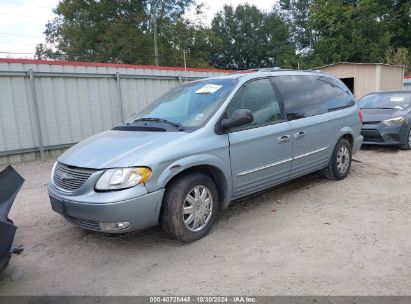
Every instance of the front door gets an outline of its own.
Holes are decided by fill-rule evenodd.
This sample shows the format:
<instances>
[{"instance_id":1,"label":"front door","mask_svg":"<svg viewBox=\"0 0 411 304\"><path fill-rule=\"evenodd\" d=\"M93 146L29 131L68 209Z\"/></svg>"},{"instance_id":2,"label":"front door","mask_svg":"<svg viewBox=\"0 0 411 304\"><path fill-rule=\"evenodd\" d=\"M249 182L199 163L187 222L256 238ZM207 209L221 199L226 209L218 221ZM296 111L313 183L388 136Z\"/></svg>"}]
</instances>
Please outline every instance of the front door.
<instances>
[{"instance_id":1,"label":"front door","mask_svg":"<svg viewBox=\"0 0 411 304\"><path fill-rule=\"evenodd\" d=\"M253 113L254 119L252 123L229 130L230 154L233 183L233 196L236 198L256 191L261 190L282 182L288 180L291 166L292 140L289 123L284 118L284 114L270 81L265 78L249 81L239 90L227 108L227 114L229 118L236 109L250 109Z\"/></svg>"}]
</instances>

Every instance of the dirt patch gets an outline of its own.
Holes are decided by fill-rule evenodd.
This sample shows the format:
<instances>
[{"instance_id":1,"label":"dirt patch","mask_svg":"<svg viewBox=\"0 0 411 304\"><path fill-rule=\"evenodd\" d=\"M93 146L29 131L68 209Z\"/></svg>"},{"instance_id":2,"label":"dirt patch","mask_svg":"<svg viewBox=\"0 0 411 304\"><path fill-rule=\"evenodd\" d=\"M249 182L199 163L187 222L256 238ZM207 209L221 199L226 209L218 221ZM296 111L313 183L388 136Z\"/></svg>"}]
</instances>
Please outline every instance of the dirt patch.
<instances>
[{"instance_id":1,"label":"dirt patch","mask_svg":"<svg viewBox=\"0 0 411 304\"><path fill-rule=\"evenodd\" d=\"M159 295L163 294L184 295L200 294L303 295L411 295L411 240L409 236L411 229L411 152L387 148L366 148L355 155L351 174L343 181L328 181L316 173L263 193L238 201L220 214L215 226L207 237L195 243L187 245L171 240L157 227L145 231L116 236L109 236L80 229L67 222L50 208L46 187L53 161L20 164L14 167L27 179L19 195L10 215L18 226L15 244L24 244L25 250L22 255L13 257L9 267L0 275L0 295Z\"/></svg>"}]
</instances>

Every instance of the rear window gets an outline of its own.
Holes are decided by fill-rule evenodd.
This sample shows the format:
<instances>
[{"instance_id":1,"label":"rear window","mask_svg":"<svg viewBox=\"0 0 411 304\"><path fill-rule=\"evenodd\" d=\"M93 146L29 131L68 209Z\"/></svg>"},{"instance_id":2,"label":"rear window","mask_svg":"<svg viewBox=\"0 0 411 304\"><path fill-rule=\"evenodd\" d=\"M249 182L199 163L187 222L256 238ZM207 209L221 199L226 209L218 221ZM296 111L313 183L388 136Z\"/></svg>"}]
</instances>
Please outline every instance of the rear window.
<instances>
[{"instance_id":1,"label":"rear window","mask_svg":"<svg viewBox=\"0 0 411 304\"><path fill-rule=\"evenodd\" d=\"M323 75L315 76L308 76L298 75L296 76L284 76L272 77L273 82L280 92L284 101L287 113L288 120L293 120L317 115L333 111L352 106L355 104L353 97L348 93L348 89L340 82L332 78Z\"/></svg>"},{"instance_id":2,"label":"rear window","mask_svg":"<svg viewBox=\"0 0 411 304\"><path fill-rule=\"evenodd\" d=\"M411 100L411 94L407 93L396 92L396 93L371 94L360 99L358 103L361 108L384 108L395 109L393 108L402 109L409 108Z\"/></svg>"}]
</instances>

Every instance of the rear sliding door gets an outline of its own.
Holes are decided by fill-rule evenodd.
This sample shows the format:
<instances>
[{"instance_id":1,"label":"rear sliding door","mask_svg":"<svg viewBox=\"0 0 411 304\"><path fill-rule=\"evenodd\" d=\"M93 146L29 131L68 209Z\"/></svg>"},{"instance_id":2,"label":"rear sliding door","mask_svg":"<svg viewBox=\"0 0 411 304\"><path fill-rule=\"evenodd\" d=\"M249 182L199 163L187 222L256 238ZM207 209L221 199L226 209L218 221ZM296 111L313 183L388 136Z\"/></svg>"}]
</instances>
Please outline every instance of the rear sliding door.
<instances>
[{"instance_id":1,"label":"rear sliding door","mask_svg":"<svg viewBox=\"0 0 411 304\"><path fill-rule=\"evenodd\" d=\"M288 120L290 124L293 141L292 156L293 160L292 162L290 178L294 178L325 167L328 163L331 156L338 137L339 131L342 126L341 116L338 110L354 105L352 97L347 91L348 89L332 78L322 75L294 75L292 76L286 76L272 77L272 81L279 92L284 102Z\"/></svg>"}]
</instances>

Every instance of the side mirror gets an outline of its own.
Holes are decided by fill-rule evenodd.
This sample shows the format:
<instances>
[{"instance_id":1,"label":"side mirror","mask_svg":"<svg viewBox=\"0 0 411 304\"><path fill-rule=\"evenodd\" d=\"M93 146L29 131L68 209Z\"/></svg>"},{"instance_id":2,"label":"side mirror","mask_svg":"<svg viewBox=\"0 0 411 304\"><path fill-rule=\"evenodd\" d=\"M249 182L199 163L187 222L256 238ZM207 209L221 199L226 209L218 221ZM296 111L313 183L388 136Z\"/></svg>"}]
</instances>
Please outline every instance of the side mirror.
<instances>
[{"instance_id":1,"label":"side mirror","mask_svg":"<svg viewBox=\"0 0 411 304\"><path fill-rule=\"evenodd\" d=\"M223 119L221 122L222 127L226 129L235 127L251 123L254 119L253 114L250 109L236 109L233 114L231 118L227 119Z\"/></svg>"}]
</instances>

